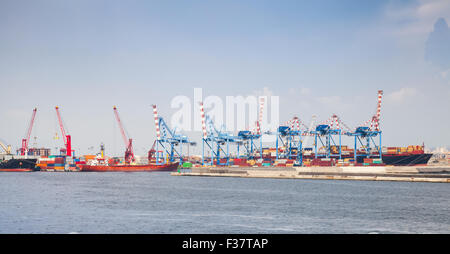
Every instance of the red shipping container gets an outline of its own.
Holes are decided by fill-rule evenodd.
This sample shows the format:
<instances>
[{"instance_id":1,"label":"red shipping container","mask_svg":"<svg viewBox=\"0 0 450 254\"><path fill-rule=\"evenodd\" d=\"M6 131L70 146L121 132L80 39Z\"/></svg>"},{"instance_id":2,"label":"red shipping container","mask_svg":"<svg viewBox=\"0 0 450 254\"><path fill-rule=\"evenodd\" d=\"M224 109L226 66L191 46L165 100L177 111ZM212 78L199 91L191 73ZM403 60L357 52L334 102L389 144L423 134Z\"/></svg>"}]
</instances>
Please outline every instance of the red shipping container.
<instances>
[{"instance_id":1,"label":"red shipping container","mask_svg":"<svg viewBox=\"0 0 450 254\"><path fill-rule=\"evenodd\" d=\"M363 161L363 163L373 163L373 160L375 159L371 158L364 158Z\"/></svg>"}]
</instances>

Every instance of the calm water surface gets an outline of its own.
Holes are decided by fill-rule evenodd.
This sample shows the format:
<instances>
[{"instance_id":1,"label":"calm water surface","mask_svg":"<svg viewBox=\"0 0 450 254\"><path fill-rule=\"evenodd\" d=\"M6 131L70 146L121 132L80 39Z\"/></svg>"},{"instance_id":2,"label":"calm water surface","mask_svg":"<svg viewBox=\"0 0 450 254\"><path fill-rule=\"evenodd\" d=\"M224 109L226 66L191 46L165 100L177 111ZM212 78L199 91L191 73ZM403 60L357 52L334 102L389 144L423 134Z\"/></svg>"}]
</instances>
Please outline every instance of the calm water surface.
<instances>
[{"instance_id":1,"label":"calm water surface","mask_svg":"<svg viewBox=\"0 0 450 254\"><path fill-rule=\"evenodd\" d=\"M0 233L363 233L450 233L450 185L443 183L426 183L279 179L259 179L204 177L177 177L165 172L118 173L58 173L44 172L22 173L4 173L0 174Z\"/></svg>"}]
</instances>

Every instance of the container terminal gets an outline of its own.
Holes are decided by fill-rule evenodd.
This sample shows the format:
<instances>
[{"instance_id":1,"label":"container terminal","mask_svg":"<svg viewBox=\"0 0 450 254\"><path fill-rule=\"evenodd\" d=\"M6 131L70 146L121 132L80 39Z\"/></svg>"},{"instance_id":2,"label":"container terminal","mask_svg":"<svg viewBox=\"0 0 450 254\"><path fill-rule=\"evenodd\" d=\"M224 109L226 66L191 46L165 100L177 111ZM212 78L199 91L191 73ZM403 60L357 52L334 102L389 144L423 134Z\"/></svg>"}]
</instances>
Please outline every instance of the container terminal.
<instances>
[{"instance_id":1,"label":"container terminal","mask_svg":"<svg viewBox=\"0 0 450 254\"><path fill-rule=\"evenodd\" d=\"M366 121L355 128L349 128L335 113L326 120L316 125L314 117L308 126L296 116L280 126L273 132L262 130L264 99L259 99L259 116L252 130L239 130L236 135L217 128L212 120L204 111L203 103L199 102L202 125L201 155L186 155L183 146L195 146L198 142L191 141L187 136L177 132L176 128L171 128L162 117L158 115L157 107L153 104L153 112L156 134L156 138L145 159L134 155L133 139L129 138L120 118L117 107L112 108L123 139L125 150L123 157L107 157L104 152L104 145L100 144L100 153L76 156L72 148L72 137L66 131L59 107L55 108L64 146L57 155L51 155L49 148L29 148L30 136L38 108L33 109L31 118L26 133L21 142L21 147L13 154L10 146L0 140L0 171L63 171L97 171L101 172L118 171L173 171L172 175L254 177L326 179L415 181L450 182L449 155L438 156L425 152L425 144L402 147L390 147L382 146L382 132L380 127L381 105L383 90L378 90L376 112ZM262 135L272 135L276 137L275 145L263 148ZM350 137L353 141L351 146L341 144L344 136ZM307 147L308 139L313 139L312 147Z\"/></svg>"}]
</instances>

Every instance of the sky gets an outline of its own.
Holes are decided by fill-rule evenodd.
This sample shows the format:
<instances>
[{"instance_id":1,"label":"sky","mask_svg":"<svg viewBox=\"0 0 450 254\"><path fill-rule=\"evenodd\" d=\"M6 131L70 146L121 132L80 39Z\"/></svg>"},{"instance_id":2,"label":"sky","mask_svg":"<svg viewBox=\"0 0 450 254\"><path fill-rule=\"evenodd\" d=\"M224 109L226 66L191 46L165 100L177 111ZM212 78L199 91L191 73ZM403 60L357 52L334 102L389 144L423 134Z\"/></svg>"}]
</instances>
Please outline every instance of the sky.
<instances>
[{"instance_id":1,"label":"sky","mask_svg":"<svg viewBox=\"0 0 450 254\"><path fill-rule=\"evenodd\" d=\"M58 105L76 151L82 154L98 152L100 143L104 142L108 155L121 155L125 149L112 109L116 105L129 134L134 140L135 153L145 155L156 137L151 105L157 104L160 115L168 119L176 110L170 106L171 100L179 94L193 98L194 88L203 88L203 96L214 95L218 97L263 94L280 96L280 121L286 121L295 115L308 123L314 113L321 122L335 112L349 127L355 127L370 118L375 113L378 89L384 91L381 113L381 126L383 133L383 145L392 146L415 145L425 143L426 147L450 146L450 28L450 1L424 0L404 0L356 1L350 0L288 1L118 1L0 0L0 140L17 148L25 134L33 107L39 108L30 143L42 147L62 147L62 141L53 139L56 133L60 134L54 107ZM199 143L200 133L187 133Z\"/></svg>"}]
</instances>

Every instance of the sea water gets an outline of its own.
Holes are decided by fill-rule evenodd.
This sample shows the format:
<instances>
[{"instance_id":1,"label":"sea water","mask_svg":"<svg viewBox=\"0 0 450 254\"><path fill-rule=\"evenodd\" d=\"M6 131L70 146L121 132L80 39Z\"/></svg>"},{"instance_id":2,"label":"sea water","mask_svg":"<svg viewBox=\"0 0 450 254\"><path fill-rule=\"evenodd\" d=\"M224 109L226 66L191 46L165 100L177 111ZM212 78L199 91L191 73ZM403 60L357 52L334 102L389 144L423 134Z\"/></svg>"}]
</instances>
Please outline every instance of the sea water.
<instances>
[{"instance_id":1,"label":"sea water","mask_svg":"<svg viewBox=\"0 0 450 254\"><path fill-rule=\"evenodd\" d=\"M168 172L110 173L82 172L34 172L30 173L2 172L0 176L0 233L181 233L270 233L358 233L362 234L377 233L450 233L450 185L445 183L395 182L369 181L278 179L214 177L171 176Z\"/></svg>"}]
</instances>

